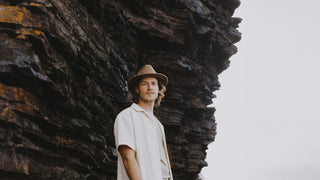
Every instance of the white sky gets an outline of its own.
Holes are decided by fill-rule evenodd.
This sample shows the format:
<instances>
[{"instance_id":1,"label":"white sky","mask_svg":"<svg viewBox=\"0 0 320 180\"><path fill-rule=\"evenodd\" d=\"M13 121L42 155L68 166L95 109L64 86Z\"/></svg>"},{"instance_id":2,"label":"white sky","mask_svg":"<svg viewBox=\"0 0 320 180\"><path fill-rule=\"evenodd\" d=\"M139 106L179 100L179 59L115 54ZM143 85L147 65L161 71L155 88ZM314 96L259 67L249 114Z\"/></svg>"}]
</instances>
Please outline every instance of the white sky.
<instances>
[{"instance_id":1,"label":"white sky","mask_svg":"<svg viewBox=\"0 0 320 180\"><path fill-rule=\"evenodd\" d=\"M239 30L242 34L242 40L237 45L239 52L231 58L231 66L219 76L222 87L216 93L217 97L212 105L217 109L215 116L218 124L216 140L210 144L207 157L208 167L203 169L202 173L206 180L320 180L320 61L320 5L320 1L314 0L299 1L295 0L241 0L242 4L237 10L234 16L243 18Z\"/></svg>"}]
</instances>

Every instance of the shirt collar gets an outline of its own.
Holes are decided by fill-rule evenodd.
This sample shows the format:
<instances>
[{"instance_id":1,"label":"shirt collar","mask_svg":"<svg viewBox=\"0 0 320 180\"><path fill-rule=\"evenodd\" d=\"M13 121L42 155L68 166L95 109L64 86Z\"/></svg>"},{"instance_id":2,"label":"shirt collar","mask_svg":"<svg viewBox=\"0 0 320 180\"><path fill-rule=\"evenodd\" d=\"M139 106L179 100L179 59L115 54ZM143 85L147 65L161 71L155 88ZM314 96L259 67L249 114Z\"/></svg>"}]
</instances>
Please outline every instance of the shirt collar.
<instances>
[{"instance_id":1,"label":"shirt collar","mask_svg":"<svg viewBox=\"0 0 320 180\"><path fill-rule=\"evenodd\" d=\"M137 111L141 111L145 112L145 110L141 107L135 103L134 103L130 106L133 108Z\"/></svg>"},{"instance_id":2,"label":"shirt collar","mask_svg":"<svg viewBox=\"0 0 320 180\"><path fill-rule=\"evenodd\" d=\"M151 118L155 116L154 115L150 115L147 111L142 108L142 107L135 103L134 102L131 106L132 108L139 112L143 112L149 117L152 119L154 118Z\"/></svg>"}]
</instances>

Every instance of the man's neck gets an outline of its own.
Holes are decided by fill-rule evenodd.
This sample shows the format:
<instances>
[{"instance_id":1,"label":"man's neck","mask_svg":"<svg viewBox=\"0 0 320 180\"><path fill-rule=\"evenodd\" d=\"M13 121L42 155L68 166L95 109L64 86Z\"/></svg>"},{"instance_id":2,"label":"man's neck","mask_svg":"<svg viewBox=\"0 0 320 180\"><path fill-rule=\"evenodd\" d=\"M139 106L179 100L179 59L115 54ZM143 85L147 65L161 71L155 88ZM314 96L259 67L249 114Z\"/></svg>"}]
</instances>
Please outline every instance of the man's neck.
<instances>
[{"instance_id":1,"label":"man's neck","mask_svg":"<svg viewBox=\"0 0 320 180\"><path fill-rule=\"evenodd\" d=\"M148 112L153 114L154 102L145 102L140 100L137 104L141 107Z\"/></svg>"}]
</instances>

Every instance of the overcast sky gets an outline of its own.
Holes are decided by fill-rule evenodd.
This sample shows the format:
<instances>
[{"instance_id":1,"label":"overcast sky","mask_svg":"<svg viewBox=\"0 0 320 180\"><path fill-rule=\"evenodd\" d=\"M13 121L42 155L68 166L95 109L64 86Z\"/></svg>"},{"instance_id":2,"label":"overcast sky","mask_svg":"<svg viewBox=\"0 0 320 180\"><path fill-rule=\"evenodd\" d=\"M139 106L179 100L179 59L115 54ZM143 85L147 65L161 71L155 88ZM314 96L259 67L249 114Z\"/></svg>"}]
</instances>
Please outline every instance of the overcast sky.
<instances>
[{"instance_id":1,"label":"overcast sky","mask_svg":"<svg viewBox=\"0 0 320 180\"><path fill-rule=\"evenodd\" d=\"M242 40L236 44L239 50L237 54L231 57L231 66L219 76L222 86L219 91L214 93L218 96L214 100L213 106L217 109L215 116L218 124L216 140L210 144L207 157L208 167L203 169L202 173L206 180L320 180L320 68L320 13L320 1L314 0L299 1L295 0L242 0L241 6L237 10L234 16L243 18L239 30L242 34Z\"/></svg>"}]
</instances>

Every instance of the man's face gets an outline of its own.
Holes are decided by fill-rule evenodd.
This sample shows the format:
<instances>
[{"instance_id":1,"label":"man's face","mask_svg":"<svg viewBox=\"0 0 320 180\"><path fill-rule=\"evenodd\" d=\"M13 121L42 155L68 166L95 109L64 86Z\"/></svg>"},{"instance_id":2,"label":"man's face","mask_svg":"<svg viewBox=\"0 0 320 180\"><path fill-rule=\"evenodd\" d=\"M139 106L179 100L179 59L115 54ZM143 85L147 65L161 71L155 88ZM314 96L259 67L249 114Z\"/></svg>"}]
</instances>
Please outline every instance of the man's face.
<instances>
[{"instance_id":1,"label":"man's face","mask_svg":"<svg viewBox=\"0 0 320 180\"><path fill-rule=\"evenodd\" d=\"M159 88L158 84L158 80L156 78L152 77L145 77L140 80L137 89L136 87L136 91L139 95L139 101L150 102L155 101L158 96Z\"/></svg>"}]
</instances>

